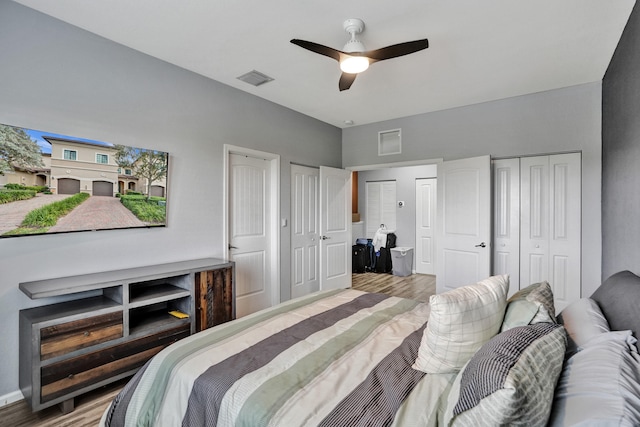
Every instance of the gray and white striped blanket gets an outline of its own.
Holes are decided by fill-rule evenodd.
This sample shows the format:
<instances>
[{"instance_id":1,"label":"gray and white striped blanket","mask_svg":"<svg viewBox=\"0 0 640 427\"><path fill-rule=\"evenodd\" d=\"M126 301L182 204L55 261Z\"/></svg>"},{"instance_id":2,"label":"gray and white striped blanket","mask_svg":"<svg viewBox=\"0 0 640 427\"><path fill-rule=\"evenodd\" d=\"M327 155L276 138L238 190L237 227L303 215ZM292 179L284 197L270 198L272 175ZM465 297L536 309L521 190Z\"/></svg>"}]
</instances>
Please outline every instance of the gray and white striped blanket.
<instances>
[{"instance_id":1,"label":"gray and white striped blanket","mask_svg":"<svg viewBox=\"0 0 640 427\"><path fill-rule=\"evenodd\" d=\"M126 426L368 426L409 425L435 412L450 384L448 378L431 387L416 387L425 375L412 367L429 314L429 306L415 301L352 290L340 290L312 294L201 332L177 342L159 353L136 374L103 415L102 424L109 427ZM407 399L415 388L424 395Z\"/></svg>"}]
</instances>

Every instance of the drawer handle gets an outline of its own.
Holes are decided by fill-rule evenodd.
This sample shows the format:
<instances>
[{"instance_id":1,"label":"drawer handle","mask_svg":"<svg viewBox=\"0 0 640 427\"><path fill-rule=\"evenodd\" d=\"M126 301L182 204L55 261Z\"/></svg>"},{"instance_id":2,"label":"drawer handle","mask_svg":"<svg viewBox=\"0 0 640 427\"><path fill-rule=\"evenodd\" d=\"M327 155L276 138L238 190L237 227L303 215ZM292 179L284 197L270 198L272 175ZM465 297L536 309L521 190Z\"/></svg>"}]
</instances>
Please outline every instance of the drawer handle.
<instances>
[{"instance_id":1,"label":"drawer handle","mask_svg":"<svg viewBox=\"0 0 640 427\"><path fill-rule=\"evenodd\" d=\"M90 335L91 334L87 331L85 331L83 335L86 337Z\"/></svg>"},{"instance_id":2,"label":"drawer handle","mask_svg":"<svg viewBox=\"0 0 640 427\"><path fill-rule=\"evenodd\" d=\"M75 374L69 374L67 378L69 379L73 379L74 375Z\"/></svg>"}]
</instances>

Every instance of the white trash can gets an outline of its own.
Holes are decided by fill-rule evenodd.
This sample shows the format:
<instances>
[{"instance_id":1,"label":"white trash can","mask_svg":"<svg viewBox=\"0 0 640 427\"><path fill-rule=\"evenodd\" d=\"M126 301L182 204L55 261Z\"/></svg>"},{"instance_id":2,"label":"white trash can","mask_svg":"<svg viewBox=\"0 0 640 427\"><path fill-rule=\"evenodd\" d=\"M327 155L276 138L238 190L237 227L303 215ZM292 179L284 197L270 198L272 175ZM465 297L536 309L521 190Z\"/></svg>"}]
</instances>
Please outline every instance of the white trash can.
<instances>
[{"instance_id":1,"label":"white trash can","mask_svg":"<svg viewBox=\"0 0 640 427\"><path fill-rule=\"evenodd\" d=\"M408 276L412 274L413 260L413 247L396 247L390 249L391 253L392 263L392 271L393 275L400 276Z\"/></svg>"}]
</instances>

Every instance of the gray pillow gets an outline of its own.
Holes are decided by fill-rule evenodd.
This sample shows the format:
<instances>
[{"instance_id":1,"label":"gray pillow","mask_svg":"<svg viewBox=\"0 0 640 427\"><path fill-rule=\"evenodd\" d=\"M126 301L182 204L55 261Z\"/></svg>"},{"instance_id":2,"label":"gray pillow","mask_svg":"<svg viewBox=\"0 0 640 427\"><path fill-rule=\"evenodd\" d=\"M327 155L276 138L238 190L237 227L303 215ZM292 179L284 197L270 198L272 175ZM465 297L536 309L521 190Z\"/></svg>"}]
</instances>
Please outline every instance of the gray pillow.
<instances>
[{"instance_id":1,"label":"gray pillow","mask_svg":"<svg viewBox=\"0 0 640 427\"><path fill-rule=\"evenodd\" d=\"M631 330L638 339L640 332L640 277L629 271L622 271L611 276L594 292L591 298L596 301L609 323L610 329L614 331L621 330Z\"/></svg>"},{"instance_id":2,"label":"gray pillow","mask_svg":"<svg viewBox=\"0 0 640 427\"><path fill-rule=\"evenodd\" d=\"M568 335L567 358L571 356L584 347L589 340L602 334L610 331L608 323L596 302L589 298L583 298L573 302L562 311L558 317L558 322L564 326Z\"/></svg>"},{"instance_id":3,"label":"gray pillow","mask_svg":"<svg viewBox=\"0 0 640 427\"><path fill-rule=\"evenodd\" d=\"M634 344L636 340L631 335L630 331L605 332L588 341L583 349L567 360L563 369L555 392L553 406L549 423L550 427L570 426L640 426L640 358Z\"/></svg>"},{"instance_id":4,"label":"gray pillow","mask_svg":"<svg viewBox=\"0 0 640 427\"><path fill-rule=\"evenodd\" d=\"M550 413L555 385L562 368L566 345L566 336L563 326L553 323L539 323L532 325L515 327L497 335L484 345L470 360L456 378L450 393L445 414L445 425L452 426L507 425L512 426L545 426Z\"/></svg>"},{"instance_id":5,"label":"gray pillow","mask_svg":"<svg viewBox=\"0 0 640 427\"><path fill-rule=\"evenodd\" d=\"M544 322L556 323L555 318L555 310L553 293L548 282L544 281L530 285L525 288L520 290L507 300L507 305L501 331L505 331L514 327Z\"/></svg>"}]
</instances>

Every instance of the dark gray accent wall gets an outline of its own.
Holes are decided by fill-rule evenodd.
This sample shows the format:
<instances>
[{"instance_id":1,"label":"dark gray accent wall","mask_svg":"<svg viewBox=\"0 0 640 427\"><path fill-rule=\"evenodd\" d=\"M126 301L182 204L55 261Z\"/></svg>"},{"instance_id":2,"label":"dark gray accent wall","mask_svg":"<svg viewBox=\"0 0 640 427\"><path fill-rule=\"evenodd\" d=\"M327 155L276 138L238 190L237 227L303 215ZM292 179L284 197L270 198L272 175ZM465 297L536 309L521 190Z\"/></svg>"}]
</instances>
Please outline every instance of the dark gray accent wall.
<instances>
[{"instance_id":1,"label":"dark gray accent wall","mask_svg":"<svg viewBox=\"0 0 640 427\"><path fill-rule=\"evenodd\" d=\"M603 280L619 270L630 270L640 275L640 8L637 2L632 13L603 80L603 109L602 127L603 137L602 229L603 237L602 276Z\"/></svg>"},{"instance_id":2,"label":"dark gray accent wall","mask_svg":"<svg viewBox=\"0 0 640 427\"><path fill-rule=\"evenodd\" d=\"M51 301L31 301L17 289L20 282L196 258L226 256L222 246L223 224L223 146L228 144L281 155L280 216L289 217L290 163L341 167L341 129L132 50L10 1L0 0L0 123L109 142L163 150L170 153L168 227L162 229L118 230L0 239L0 312L4 315L0 327L0 347L3 353L0 368L0 397L18 391L18 309ZM281 248L281 299L289 299L290 251L289 227L282 227L279 237Z\"/></svg>"}]
</instances>

